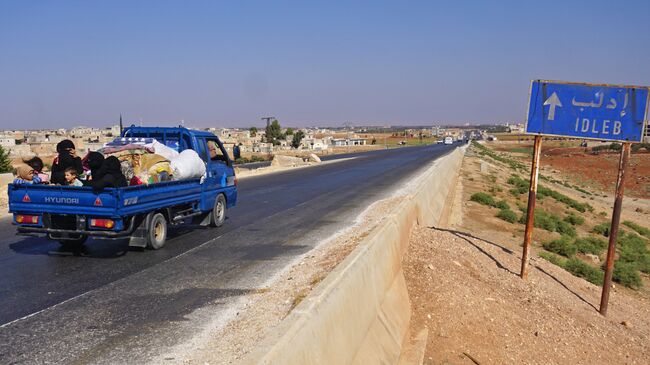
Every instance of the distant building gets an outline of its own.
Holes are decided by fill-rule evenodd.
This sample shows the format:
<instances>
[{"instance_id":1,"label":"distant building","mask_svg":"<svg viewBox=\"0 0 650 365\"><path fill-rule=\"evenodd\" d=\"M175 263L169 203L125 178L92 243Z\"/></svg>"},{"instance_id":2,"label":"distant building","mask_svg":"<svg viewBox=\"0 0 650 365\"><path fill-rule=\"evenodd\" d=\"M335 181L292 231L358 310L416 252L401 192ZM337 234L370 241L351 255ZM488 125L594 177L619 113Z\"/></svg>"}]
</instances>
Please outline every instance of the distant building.
<instances>
[{"instance_id":1,"label":"distant building","mask_svg":"<svg viewBox=\"0 0 650 365\"><path fill-rule=\"evenodd\" d=\"M32 150L30 145L26 144L23 144L19 145L15 145L9 148L9 156L13 158L21 157L22 158L26 157L30 157L34 155L34 153Z\"/></svg>"},{"instance_id":2,"label":"distant building","mask_svg":"<svg viewBox=\"0 0 650 365\"><path fill-rule=\"evenodd\" d=\"M0 135L0 146L8 148L12 147L16 145L15 141L15 137L12 135Z\"/></svg>"},{"instance_id":3,"label":"distant building","mask_svg":"<svg viewBox=\"0 0 650 365\"><path fill-rule=\"evenodd\" d=\"M301 141L301 146L304 148L311 150L319 151L323 150L327 150L329 147L327 139L305 138Z\"/></svg>"},{"instance_id":4,"label":"distant building","mask_svg":"<svg viewBox=\"0 0 650 365\"><path fill-rule=\"evenodd\" d=\"M336 138L331 140L332 145L337 147L346 146L357 146L366 145L366 140L362 138Z\"/></svg>"}]
</instances>

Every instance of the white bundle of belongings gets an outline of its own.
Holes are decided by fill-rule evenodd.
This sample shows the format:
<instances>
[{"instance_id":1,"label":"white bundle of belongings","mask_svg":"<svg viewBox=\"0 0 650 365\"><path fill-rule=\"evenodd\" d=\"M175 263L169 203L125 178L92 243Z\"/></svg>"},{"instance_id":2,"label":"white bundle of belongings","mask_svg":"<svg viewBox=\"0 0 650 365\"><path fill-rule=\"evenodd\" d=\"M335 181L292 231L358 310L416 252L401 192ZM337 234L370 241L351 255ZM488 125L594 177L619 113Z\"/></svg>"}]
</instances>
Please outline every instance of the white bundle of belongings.
<instances>
[{"instance_id":1,"label":"white bundle of belongings","mask_svg":"<svg viewBox=\"0 0 650 365\"><path fill-rule=\"evenodd\" d=\"M107 157L112 155L118 158L121 162L122 171L130 185L150 184L172 180L182 180L202 177L205 173L206 169L205 163L194 150L185 150L181 153L170 147L152 138L120 137L105 145L98 151Z\"/></svg>"},{"instance_id":2,"label":"white bundle of belongings","mask_svg":"<svg viewBox=\"0 0 650 365\"><path fill-rule=\"evenodd\" d=\"M172 172L173 179L176 180L199 178L205 174L206 170L206 164L199 156L196 151L190 149L186 149L179 154L178 156L171 160L170 165Z\"/></svg>"}]
</instances>

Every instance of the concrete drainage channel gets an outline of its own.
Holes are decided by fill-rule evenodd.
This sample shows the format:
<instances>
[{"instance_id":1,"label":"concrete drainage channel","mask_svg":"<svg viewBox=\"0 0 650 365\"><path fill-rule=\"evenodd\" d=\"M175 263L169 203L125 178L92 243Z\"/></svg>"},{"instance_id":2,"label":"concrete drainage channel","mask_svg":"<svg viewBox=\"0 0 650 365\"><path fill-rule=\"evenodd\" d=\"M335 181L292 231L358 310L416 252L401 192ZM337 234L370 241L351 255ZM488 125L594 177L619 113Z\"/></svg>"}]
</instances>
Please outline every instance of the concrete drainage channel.
<instances>
[{"instance_id":1,"label":"concrete drainage channel","mask_svg":"<svg viewBox=\"0 0 650 365\"><path fill-rule=\"evenodd\" d=\"M439 159L422 175L413 193L393 209L344 261L339 264L275 329L271 331L254 351L245 359L244 364L393 364L421 363L424 349L406 348L411 313L410 302L402 269L401 261L407 249L411 230L415 223L429 227L438 225L443 215L443 209L448 196L455 186L466 147L462 147ZM426 334L421 334L418 342L424 347Z\"/></svg>"}]
</instances>

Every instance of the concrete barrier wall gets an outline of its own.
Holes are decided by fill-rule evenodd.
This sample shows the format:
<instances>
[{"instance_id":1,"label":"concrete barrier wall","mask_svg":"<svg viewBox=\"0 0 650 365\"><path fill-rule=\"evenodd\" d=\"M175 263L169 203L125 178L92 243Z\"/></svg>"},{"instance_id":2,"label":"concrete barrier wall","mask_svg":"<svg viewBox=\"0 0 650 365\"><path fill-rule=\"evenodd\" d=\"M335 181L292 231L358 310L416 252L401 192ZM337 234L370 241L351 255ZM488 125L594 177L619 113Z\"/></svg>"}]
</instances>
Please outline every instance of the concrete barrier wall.
<instances>
[{"instance_id":1,"label":"concrete barrier wall","mask_svg":"<svg viewBox=\"0 0 650 365\"><path fill-rule=\"evenodd\" d=\"M465 148L459 148L435 162L433 166L423 174L413 194L399 204L358 246L346 259L342 262L285 318L245 360L246 364L396 364L407 336L411 314L410 303L401 264L402 258L406 252L412 227L416 223L433 227L439 223L445 202L456 181Z\"/></svg>"}]
</instances>

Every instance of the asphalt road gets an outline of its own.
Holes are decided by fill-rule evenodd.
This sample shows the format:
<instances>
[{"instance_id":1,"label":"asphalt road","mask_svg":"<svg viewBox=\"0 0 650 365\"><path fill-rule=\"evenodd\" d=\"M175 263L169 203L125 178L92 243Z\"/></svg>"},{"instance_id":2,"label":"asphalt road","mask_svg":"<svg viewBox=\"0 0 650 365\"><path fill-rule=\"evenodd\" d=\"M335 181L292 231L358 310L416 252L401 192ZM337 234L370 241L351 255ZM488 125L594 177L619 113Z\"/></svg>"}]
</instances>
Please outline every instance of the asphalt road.
<instances>
[{"instance_id":1,"label":"asphalt road","mask_svg":"<svg viewBox=\"0 0 650 365\"><path fill-rule=\"evenodd\" d=\"M223 325L243 302L243 295L262 287L291 262L337 231L348 226L369 204L388 195L429 163L457 146L433 145L376 151L358 155L354 159L281 173L248 178L239 182L239 204L228 212L226 224L220 228L180 227L172 231L165 247L159 251L129 249L127 241L89 240L83 253L63 252L58 243L39 238L16 236L8 218L0 221L0 363L141 363L158 359L195 336Z\"/></svg>"}]
</instances>

